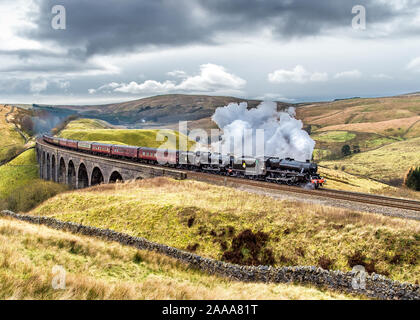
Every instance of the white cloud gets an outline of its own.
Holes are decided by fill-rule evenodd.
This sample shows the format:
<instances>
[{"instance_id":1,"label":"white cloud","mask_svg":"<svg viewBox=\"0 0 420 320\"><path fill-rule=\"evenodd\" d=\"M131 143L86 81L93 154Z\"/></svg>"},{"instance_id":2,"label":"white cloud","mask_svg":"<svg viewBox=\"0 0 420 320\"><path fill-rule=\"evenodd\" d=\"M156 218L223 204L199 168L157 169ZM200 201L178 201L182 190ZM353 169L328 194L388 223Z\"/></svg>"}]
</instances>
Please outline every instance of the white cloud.
<instances>
[{"instance_id":1,"label":"white cloud","mask_svg":"<svg viewBox=\"0 0 420 320\"><path fill-rule=\"evenodd\" d=\"M36 6L35 1L29 0L3 1L0 4L0 31L1 29L0 38L0 42L7 45L2 47L10 50L46 48L44 47L39 42L23 37L21 31L24 30L36 29L36 26L31 18L31 14L36 10Z\"/></svg>"},{"instance_id":2,"label":"white cloud","mask_svg":"<svg viewBox=\"0 0 420 320\"><path fill-rule=\"evenodd\" d=\"M292 70L280 69L268 74L268 78L269 82L276 83L283 83L290 82L301 83L301 84L309 82L324 82L328 80L328 73L313 72L315 73L308 72L302 65L298 65Z\"/></svg>"},{"instance_id":3,"label":"white cloud","mask_svg":"<svg viewBox=\"0 0 420 320\"><path fill-rule=\"evenodd\" d=\"M288 98L281 94L277 93L266 93L263 95L255 97L255 99L267 101L277 101L288 102L292 102L296 100L294 99Z\"/></svg>"},{"instance_id":4,"label":"white cloud","mask_svg":"<svg viewBox=\"0 0 420 320\"><path fill-rule=\"evenodd\" d=\"M239 91L246 84L245 80L237 76L226 71L224 67L213 64L204 64L200 66L200 73L195 76L189 76L184 72L179 70L168 73L173 76L178 76L182 75L182 81L178 83L174 81L168 80L162 82L154 80L147 80L142 83L138 83L134 81L127 83L119 83L113 82L99 87L95 92L99 91L104 92L110 91L133 94L148 93L162 93L178 91L187 92L211 92L213 93L231 91ZM93 88L88 91L94 93Z\"/></svg>"},{"instance_id":5,"label":"white cloud","mask_svg":"<svg viewBox=\"0 0 420 320\"><path fill-rule=\"evenodd\" d=\"M188 76L185 71L179 70L173 70L175 71L168 72L167 75L173 77L184 78L188 77Z\"/></svg>"},{"instance_id":6,"label":"white cloud","mask_svg":"<svg viewBox=\"0 0 420 320\"><path fill-rule=\"evenodd\" d=\"M361 77L362 75L362 73L358 70L357 69L353 70L336 73L334 76L335 79L357 79Z\"/></svg>"},{"instance_id":7,"label":"white cloud","mask_svg":"<svg viewBox=\"0 0 420 320\"><path fill-rule=\"evenodd\" d=\"M239 90L246 84L245 80L233 74L227 72L224 67L218 65L212 64L205 64L200 66L200 73L199 75L186 78L183 82L178 85L179 88L184 90L199 91L210 91L222 89L230 89Z\"/></svg>"},{"instance_id":8,"label":"white cloud","mask_svg":"<svg viewBox=\"0 0 420 320\"><path fill-rule=\"evenodd\" d=\"M393 77L389 75L382 73L378 73L380 74L376 74L372 75L373 78L378 79L390 80L394 78Z\"/></svg>"},{"instance_id":9,"label":"white cloud","mask_svg":"<svg viewBox=\"0 0 420 320\"><path fill-rule=\"evenodd\" d=\"M119 87L120 85L120 84L115 82L111 82L111 83L104 85L98 88L99 91L108 90L112 90Z\"/></svg>"},{"instance_id":10,"label":"white cloud","mask_svg":"<svg viewBox=\"0 0 420 320\"><path fill-rule=\"evenodd\" d=\"M69 89L70 85L70 81L61 80L57 80L59 81L56 81L58 87L63 90L65 91Z\"/></svg>"},{"instance_id":11,"label":"white cloud","mask_svg":"<svg viewBox=\"0 0 420 320\"><path fill-rule=\"evenodd\" d=\"M48 86L48 82L46 79L40 78L35 79L31 80L30 85L30 92L35 93L39 93L46 90Z\"/></svg>"},{"instance_id":12,"label":"white cloud","mask_svg":"<svg viewBox=\"0 0 420 320\"><path fill-rule=\"evenodd\" d=\"M134 81L127 84L123 83L119 84L115 87L113 91L118 92L129 93L133 94L146 93L162 93L171 91L175 90L176 86L175 82L170 81L160 82L153 80L147 80L142 83L138 83Z\"/></svg>"},{"instance_id":13,"label":"white cloud","mask_svg":"<svg viewBox=\"0 0 420 320\"><path fill-rule=\"evenodd\" d=\"M328 74L324 72L325 73L320 73L316 72L311 75L310 80L312 82L324 82L328 80Z\"/></svg>"},{"instance_id":14,"label":"white cloud","mask_svg":"<svg viewBox=\"0 0 420 320\"><path fill-rule=\"evenodd\" d=\"M420 57L418 57L413 59L412 59L406 67L409 70L416 72L420 72Z\"/></svg>"}]
</instances>

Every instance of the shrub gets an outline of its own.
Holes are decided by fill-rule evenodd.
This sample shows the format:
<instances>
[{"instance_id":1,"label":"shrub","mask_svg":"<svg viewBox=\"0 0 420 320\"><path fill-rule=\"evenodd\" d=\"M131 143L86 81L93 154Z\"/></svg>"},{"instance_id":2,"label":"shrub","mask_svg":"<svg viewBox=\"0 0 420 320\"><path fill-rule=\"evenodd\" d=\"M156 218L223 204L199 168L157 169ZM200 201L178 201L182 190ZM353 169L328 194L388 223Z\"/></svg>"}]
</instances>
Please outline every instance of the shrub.
<instances>
[{"instance_id":1,"label":"shrub","mask_svg":"<svg viewBox=\"0 0 420 320\"><path fill-rule=\"evenodd\" d=\"M21 153L24 149L24 147L22 146L13 146L8 149L6 154L4 158L5 159L7 159L3 162L7 162L14 158Z\"/></svg>"},{"instance_id":2,"label":"shrub","mask_svg":"<svg viewBox=\"0 0 420 320\"><path fill-rule=\"evenodd\" d=\"M346 144L345 146L344 144L341 150L342 154L345 156L347 156L351 154L351 150L350 146Z\"/></svg>"},{"instance_id":3,"label":"shrub","mask_svg":"<svg viewBox=\"0 0 420 320\"><path fill-rule=\"evenodd\" d=\"M52 134L54 135L58 135L70 122L78 119L80 117L77 115L69 115L65 120L60 123L54 128L51 131Z\"/></svg>"},{"instance_id":4,"label":"shrub","mask_svg":"<svg viewBox=\"0 0 420 320\"><path fill-rule=\"evenodd\" d=\"M35 133L34 130L34 124L32 118L28 115L24 115L22 119L21 120L21 129L30 135L32 135Z\"/></svg>"},{"instance_id":5,"label":"shrub","mask_svg":"<svg viewBox=\"0 0 420 320\"><path fill-rule=\"evenodd\" d=\"M34 208L41 203L50 198L61 192L65 191L69 188L65 185L59 184L53 182L40 180L34 180L28 184L16 190L5 199L8 209L17 212L25 212L29 211Z\"/></svg>"},{"instance_id":6,"label":"shrub","mask_svg":"<svg viewBox=\"0 0 420 320\"><path fill-rule=\"evenodd\" d=\"M137 251L134 255L133 260L134 263L139 264L143 262L143 258L141 254L138 252Z\"/></svg>"},{"instance_id":7,"label":"shrub","mask_svg":"<svg viewBox=\"0 0 420 320\"><path fill-rule=\"evenodd\" d=\"M193 223L194 225L195 217L190 217L187 222L187 224L189 228L192 227Z\"/></svg>"},{"instance_id":8,"label":"shrub","mask_svg":"<svg viewBox=\"0 0 420 320\"><path fill-rule=\"evenodd\" d=\"M404 183L407 187L416 191L420 191L420 167L414 168L416 167L413 167L409 169L405 177Z\"/></svg>"}]
</instances>

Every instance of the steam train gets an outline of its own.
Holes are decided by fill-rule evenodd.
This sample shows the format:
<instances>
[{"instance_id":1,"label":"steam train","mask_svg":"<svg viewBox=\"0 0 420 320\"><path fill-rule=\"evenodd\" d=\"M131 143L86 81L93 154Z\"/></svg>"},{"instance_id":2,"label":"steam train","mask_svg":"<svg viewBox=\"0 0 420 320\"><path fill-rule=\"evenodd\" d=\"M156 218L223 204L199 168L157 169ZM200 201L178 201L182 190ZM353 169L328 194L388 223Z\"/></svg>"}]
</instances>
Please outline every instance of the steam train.
<instances>
[{"instance_id":1,"label":"steam train","mask_svg":"<svg viewBox=\"0 0 420 320\"><path fill-rule=\"evenodd\" d=\"M48 143L72 150L88 153L99 156L103 156L128 160L155 165L157 164L180 169L213 173L222 175L240 177L277 183L300 186L309 186L313 188L317 188L323 185L327 181L317 173L317 164L309 161L303 162L289 158L281 159L277 157L256 157L224 155L224 154L199 151L194 152L190 151L170 150L120 145L115 145L102 143L72 140L43 135L43 140Z\"/></svg>"}]
</instances>

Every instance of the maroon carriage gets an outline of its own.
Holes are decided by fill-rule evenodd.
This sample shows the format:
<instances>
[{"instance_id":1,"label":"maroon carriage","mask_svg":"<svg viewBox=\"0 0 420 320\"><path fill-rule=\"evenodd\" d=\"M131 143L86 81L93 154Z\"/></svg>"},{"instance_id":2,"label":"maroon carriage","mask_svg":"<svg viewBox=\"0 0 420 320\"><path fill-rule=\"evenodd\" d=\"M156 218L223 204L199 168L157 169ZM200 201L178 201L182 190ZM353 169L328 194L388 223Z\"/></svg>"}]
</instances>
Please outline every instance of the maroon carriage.
<instances>
[{"instance_id":1,"label":"maroon carriage","mask_svg":"<svg viewBox=\"0 0 420 320\"><path fill-rule=\"evenodd\" d=\"M113 145L111 149L111 155L113 156L129 158L136 159L138 156L138 147L129 146L117 145Z\"/></svg>"},{"instance_id":2,"label":"maroon carriage","mask_svg":"<svg viewBox=\"0 0 420 320\"><path fill-rule=\"evenodd\" d=\"M67 147L67 139L60 139L59 142L59 146L66 147Z\"/></svg>"},{"instance_id":3,"label":"maroon carriage","mask_svg":"<svg viewBox=\"0 0 420 320\"><path fill-rule=\"evenodd\" d=\"M158 149L156 153L156 158L158 163L164 165L168 164L172 166L174 166L178 164L179 155L179 151L174 150L170 150Z\"/></svg>"},{"instance_id":4,"label":"maroon carriage","mask_svg":"<svg viewBox=\"0 0 420 320\"><path fill-rule=\"evenodd\" d=\"M74 140L67 140L66 144L67 148L69 148L77 150L78 146L78 141Z\"/></svg>"},{"instance_id":5,"label":"maroon carriage","mask_svg":"<svg viewBox=\"0 0 420 320\"><path fill-rule=\"evenodd\" d=\"M158 149L152 148L146 148L142 147L138 149L138 157L141 161L142 160L150 162L156 162L157 160L156 156L157 150Z\"/></svg>"},{"instance_id":6,"label":"maroon carriage","mask_svg":"<svg viewBox=\"0 0 420 320\"><path fill-rule=\"evenodd\" d=\"M110 144L92 143L92 145L91 149L93 153L100 154L111 155L111 151L112 145Z\"/></svg>"}]
</instances>

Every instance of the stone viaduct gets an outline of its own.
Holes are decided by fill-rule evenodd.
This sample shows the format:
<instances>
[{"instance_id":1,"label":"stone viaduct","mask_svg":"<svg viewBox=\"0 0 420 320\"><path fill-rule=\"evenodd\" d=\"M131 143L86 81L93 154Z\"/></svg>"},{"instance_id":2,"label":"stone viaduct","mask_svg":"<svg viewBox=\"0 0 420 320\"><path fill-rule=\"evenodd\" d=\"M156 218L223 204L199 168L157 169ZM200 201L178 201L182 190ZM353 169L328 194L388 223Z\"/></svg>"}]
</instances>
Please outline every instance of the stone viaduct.
<instances>
[{"instance_id":1,"label":"stone viaduct","mask_svg":"<svg viewBox=\"0 0 420 320\"><path fill-rule=\"evenodd\" d=\"M123 181L148 178L159 176L167 176L179 179L186 179L186 174L180 171L174 169L157 167L124 160L96 156L63 148L49 144L41 139L38 139L36 145L36 151L39 168L40 178L66 184L73 188L79 189L103 183L112 183L118 181Z\"/></svg>"}]
</instances>

